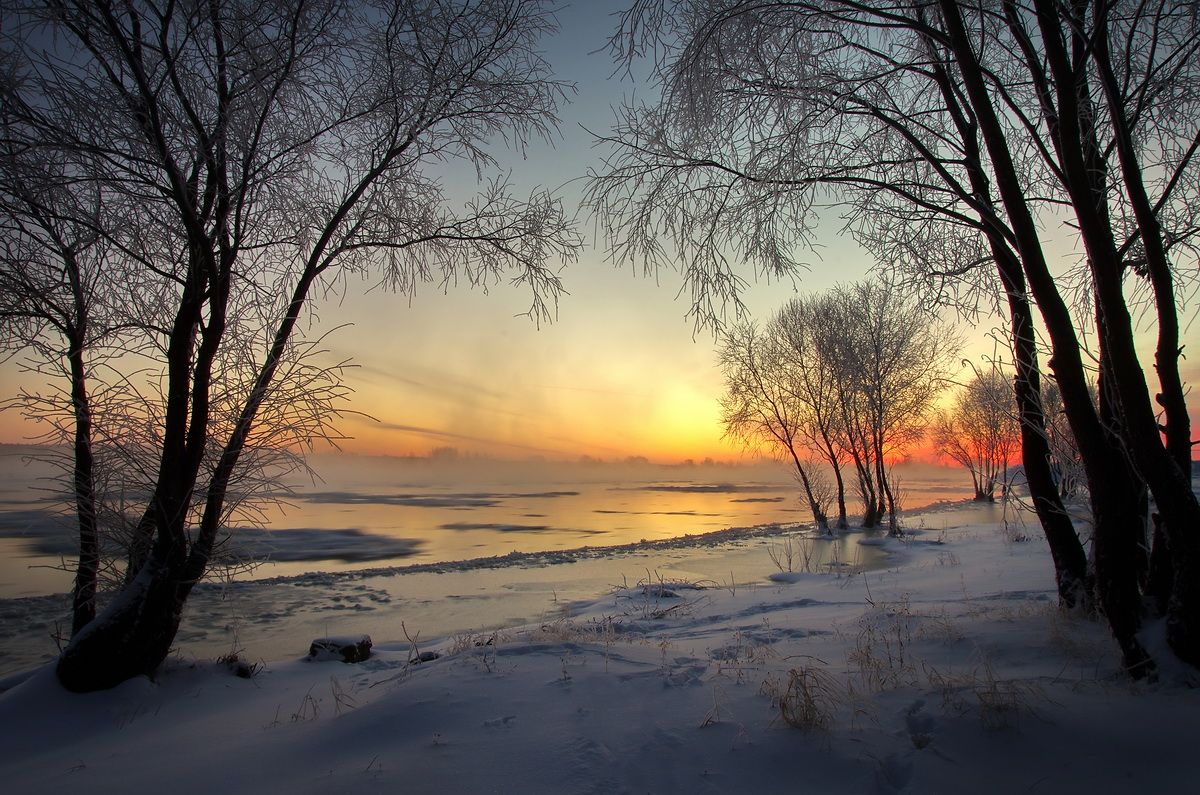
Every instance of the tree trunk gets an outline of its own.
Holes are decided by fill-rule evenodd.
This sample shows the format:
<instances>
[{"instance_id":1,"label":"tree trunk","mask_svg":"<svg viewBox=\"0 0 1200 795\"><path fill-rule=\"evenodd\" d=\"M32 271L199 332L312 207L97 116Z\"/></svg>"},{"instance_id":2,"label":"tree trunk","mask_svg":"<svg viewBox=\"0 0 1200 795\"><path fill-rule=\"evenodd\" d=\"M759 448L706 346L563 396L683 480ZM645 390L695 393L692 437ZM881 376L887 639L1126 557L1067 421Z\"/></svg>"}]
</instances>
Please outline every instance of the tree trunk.
<instances>
[{"instance_id":1,"label":"tree trunk","mask_svg":"<svg viewBox=\"0 0 1200 795\"><path fill-rule=\"evenodd\" d=\"M1167 614L1171 594L1173 590L1174 570L1166 536L1160 514L1156 512L1152 516L1153 528L1146 580L1144 592L1151 600L1157 615L1162 616Z\"/></svg>"},{"instance_id":2,"label":"tree trunk","mask_svg":"<svg viewBox=\"0 0 1200 795\"><path fill-rule=\"evenodd\" d=\"M1191 475L1191 427L1179 365L1182 349L1179 340L1179 328L1172 271L1160 223L1144 184L1142 167L1137 157L1133 136L1111 60L1106 3L1093 2L1096 31L1092 50L1100 83L1104 91L1123 183L1137 222L1146 262L1145 271L1153 290L1158 331L1155 353L1155 365L1161 389L1155 399L1163 409L1164 420L1162 429L1168 451L1188 479Z\"/></svg>"},{"instance_id":3,"label":"tree trunk","mask_svg":"<svg viewBox=\"0 0 1200 795\"><path fill-rule=\"evenodd\" d=\"M73 453L74 457L73 486L79 530L79 556L73 589L72 638L95 618L100 552L100 545L97 522L93 468L94 464L92 444L92 418L86 383L86 371L84 359L84 336L81 331L71 342L69 358L75 428Z\"/></svg>"},{"instance_id":4,"label":"tree trunk","mask_svg":"<svg viewBox=\"0 0 1200 795\"><path fill-rule=\"evenodd\" d=\"M790 442L788 448L807 500L814 518L815 526L826 532L830 531L828 517L815 496L807 473Z\"/></svg>"},{"instance_id":5,"label":"tree trunk","mask_svg":"<svg viewBox=\"0 0 1200 795\"><path fill-rule=\"evenodd\" d=\"M1129 661L1145 656L1145 665L1149 665L1149 658L1134 638L1140 629L1143 607L1139 585L1139 567L1145 535L1146 508L1145 489L1124 455L1118 453L1109 459L1109 475L1127 487L1117 491L1105 489L1100 493L1092 492L1093 511L1109 517L1108 521L1097 522L1093 541L1095 558L1095 582L1098 599L1129 665ZM1107 360L1102 354L1099 390L1099 410L1107 432L1118 423L1109 389L1106 364ZM1114 437L1109 443L1119 450L1119 441Z\"/></svg>"},{"instance_id":6,"label":"tree trunk","mask_svg":"<svg viewBox=\"0 0 1200 795\"><path fill-rule=\"evenodd\" d=\"M1009 246L1002 233L1003 224L991 198L993 194L983 162L978 126L961 107L958 92L946 69L935 61L934 74L960 134L975 205L993 256L1008 306L1014 367L1014 396L1018 411L1022 462L1031 499L1051 552L1061 606L1069 608L1082 607L1091 611L1091 596L1087 556L1062 501L1063 497L1054 473L1043 404L1032 309L1021 261ZM939 49L931 44L931 54Z\"/></svg>"},{"instance_id":7,"label":"tree trunk","mask_svg":"<svg viewBox=\"0 0 1200 795\"><path fill-rule=\"evenodd\" d=\"M179 587L187 558L186 522L203 455L204 435L197 432L197 424L207 424L208 380L213 356L197 355L193 364L193 344L200 319L201 297L206 284L194 259L171 330L167 354L168 383L161 455L155 488L138 532L154 531L148 556L133 578L127 581L110 605L70 641L60 657L56 671L65 688L81 692L111 687L133 676L152 673L165 659L179 627L182 607ZM210 336L200 346L202 355L215 344ZM209 336L219 330L210 317Z\"/></svg>"},{"instance_id":8,"label":"tree trunk","mask_svg":"<svg viewBox=\"0 0 1200 795\"><path fill-rule=\"evenodd\" d=\"M881 521L885 514L888 518L888 535L893 536L899 536L896 500L894 492L887 474L886 464L884 460L882 439L877 437L874 448L875 464L874 468L878 489L878 513Z\"/></svg>"},{"instance_id":9,"label":"tree trunk","mask_svg":"<svg viewBox=\"0 0 1200 795\"><path fill-rule=\"evenodd\" d=\"M113 687L135 676L153 674L168 653L178 630L181 617L181 603L178 598L178 577L167 563L153 553L138 575L99 616L73 638L58 660L56 672L62 685L73 692L89 692Z\"/></svg>"},{"instance_id":10,"label":"tree trunk","mask_svg":"<svg viewBox=\"0 0 1200 795\"><path fill-rule=\"evenodd\" d=\"M993 249L1000 278L1007 296L1015 369L1014 390L1020 421L1022 463L1031 500L1048 543L1054 564L1060 603L1063 607L1091 609L1091 589L1089 581L1087 556L1064 505L1053 474L1046 422L1041 397L1040 375L1034 334L1033 317L1020 264L999 241L994 241Z\"/></svg>"},{"instance_id":11,"label":"tree trunk","mask_svg":"<svg viewBox=\"0 0 1200 795\"><path fill-rule=\"evenodd\" d=\"M860 497L863 504L862 528L872 528L878 525L881 517L873 478L870 473L870 461L865 461L861 451L852 443L849 447L852 460L854 464L858 483Z\"/></svg>"},{"instance_id":12,"label":"tree trunk","mask_svg":"<svg viewBox=\"0 0 1200 795\"><path fill-rule=\"evenodd\" d=\"M1096 535L1108 539L1119 538L1121 528L1108 526L1123 521L1122 505L1131 502L1127 485L1113 469L1112 460L1123 452L1113 447L1092 407L1071 315L1059 293L1042 251L1037 227L1029 210L1004 132L992 103L972 46L972 39L963 26L959 7L950 0L941 0L940 5L951 45L960 67L962 77L996 175L996 184L1015 236L1015 241L1029 285L1037 299L1054 351L1051 365L1057 375L1068 419L1081 449L1092 495ZM1125 668L1135 679L1154 673L1153 662L1136 637L1138 621L1127 614L1131 606L1114 594L1111 600L1114 613L1108 613L1109 604L1104 605L1113 632L1123 654ZM1109 583L1101 581L1099 588L1105 589Z\"/></svg>"},{"instance_id":13,"label":"tree trunk","mask_svg":"<svg viewBox=\"0 0 1200 795\"><path fill-rule=\"evenodd\" d=\"M834 457L832 465L836 484L838 515L836 527L843 530L848 528L848 524L846 504L845 487L844 479L839 465Z\"/></svg>"},{"instance_id":14,"label":"tree trunk","mask_svg":"<svg viewBox=\"0 0 1200 795\"><path fill-rule=\"evenodd\" d=\"M1119 258L1105 199L1107 195L1103 157L1092 126L1093 109L1088 102L1087 81L1091 70L1076 68L1062 37L1061 9L1046 0L1037 0L1035 6L1046 46L1047 62L1055 78L1059 146L1063 181L1068 191L1088 257L1104 360L1115 409L1119 413L1121 438L1140 476L1153 493L1167 533L1176 573L1168 620L1168 642L1177 655L1194 666L1200 666L1200 589L1188 582L1195 579L1194 566L1200 556L1196 528L1200 526L1200 506L1185 470L1163 444L1146 382L1133 342L1133 326L1121 285L1126 265ZM1077 19L1070 19L1070 37L1076 53L1090 51ZM1161 302L1155 308L1168 315L1159 320L1170 324L1174 316L1173 295L1164 307ZM1148 238L1153 230L1139 218L1139 231ZM1150 257L1166 268L1165 258ZM1080 5L1073 10L1081 14L1086 6ZM1162 286L1156 285L1156 299Z\"/></svg>"}]
</instances>

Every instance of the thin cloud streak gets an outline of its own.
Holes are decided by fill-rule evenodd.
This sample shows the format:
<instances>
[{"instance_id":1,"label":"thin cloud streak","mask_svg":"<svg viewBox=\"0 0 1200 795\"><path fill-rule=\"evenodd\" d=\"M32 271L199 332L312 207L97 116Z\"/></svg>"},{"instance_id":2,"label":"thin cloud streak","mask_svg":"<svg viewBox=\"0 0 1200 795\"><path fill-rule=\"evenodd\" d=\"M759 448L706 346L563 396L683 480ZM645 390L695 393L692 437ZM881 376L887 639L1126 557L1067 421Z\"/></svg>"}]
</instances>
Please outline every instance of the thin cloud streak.
<instances>
[{"instance_id":1,"label":"thin cloud streak","mask_svg":"<svg viewBox=\"0 0 1200 795\"><path fill-rule=\"evenodd\" d=\"M477 400L481 398L503 402L509 398L507 394L486 388L477 382L461 378L448 372L409 363L399 364L392 369L372 364L366 364L356 359L355 363L357 372L369 376L368 380L373 380L378 384L399 384L423 390L436 395L455 398L469 397ZM416 375L404 375L411 372Z\"/></svg>"},{"instance_id":2,"label":"thin cloud streak","mask_svg":"<svg viewBox=\"0 0 1200 795\"><path fill-rule=\"evenodd\" d=\"M464 442L483 445L517 449L540 454L562 455L562 451L544 447L514 442L509 442L481 436L411 425L379 421L368 424L373 428L416 434L451 442Z\"/></svg>"}]
</instances>

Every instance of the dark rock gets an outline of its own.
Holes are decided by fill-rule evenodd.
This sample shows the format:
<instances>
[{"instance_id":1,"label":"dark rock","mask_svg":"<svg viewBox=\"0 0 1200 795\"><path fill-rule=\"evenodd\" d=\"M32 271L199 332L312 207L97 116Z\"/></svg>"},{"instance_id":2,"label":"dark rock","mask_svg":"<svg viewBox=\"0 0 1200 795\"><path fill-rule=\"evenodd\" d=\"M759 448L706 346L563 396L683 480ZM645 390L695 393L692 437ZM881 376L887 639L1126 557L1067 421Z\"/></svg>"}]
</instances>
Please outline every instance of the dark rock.
<instances>
[{"instance_id":1,"label":"dark rock","mask_svg":"<svg viewBox=\"0 0 1200 795\"><path fill-rule=\"evenodd\" d=\"M308 659L325 660L339 660L346 663L356 663L367 660L370 656L372 642L370 636L364 634L356 636L340 636L315 639L311 642Z\"/></svg>"}]
</instances>

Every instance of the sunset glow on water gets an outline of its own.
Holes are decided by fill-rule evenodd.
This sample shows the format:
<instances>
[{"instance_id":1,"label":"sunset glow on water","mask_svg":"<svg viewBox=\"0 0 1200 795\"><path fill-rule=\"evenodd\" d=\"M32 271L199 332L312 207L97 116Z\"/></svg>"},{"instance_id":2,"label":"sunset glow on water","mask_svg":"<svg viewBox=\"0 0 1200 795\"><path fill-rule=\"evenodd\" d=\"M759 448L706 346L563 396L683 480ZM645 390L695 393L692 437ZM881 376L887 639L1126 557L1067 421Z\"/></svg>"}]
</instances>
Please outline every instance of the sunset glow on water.
<instances>
[{"instance_id":1,"label":"sunset glow on water","mask_svg":"<svg viewBox=\"0 0 1200 795\"><path fill-rule=\"evenodd\" d=\"M311 571L340 572L376 567L468 560L509 554L611 546L707 533L727 528L810 522L812 517L787 469L778 464L671 466L471 460L453 462L375 457L325 456L313 461L322 482L296 482L285 504L265 508L266 527L236 532L234 541L265 564L238 579L289 576ZM5 555L0 582L0 598L68 590L70 574L53 568L70 559L74 542L69 521L54 501L48 468L9 454L0 458L5 474L0 507ZM970 496L969 479L960 469L933 467L899 467L905 506L911 508Z\"/></svg>"}]
</instances>

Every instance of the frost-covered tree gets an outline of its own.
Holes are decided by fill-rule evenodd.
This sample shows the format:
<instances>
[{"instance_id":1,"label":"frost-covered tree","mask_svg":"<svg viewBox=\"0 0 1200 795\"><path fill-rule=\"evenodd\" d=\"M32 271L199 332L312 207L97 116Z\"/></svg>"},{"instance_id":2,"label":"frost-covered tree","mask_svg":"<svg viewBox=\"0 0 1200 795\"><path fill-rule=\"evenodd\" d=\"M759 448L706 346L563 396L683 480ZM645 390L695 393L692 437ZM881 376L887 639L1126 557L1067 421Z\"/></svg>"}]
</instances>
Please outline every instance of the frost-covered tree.
<instances>
[{"instance_id":1,"label":"frost-covered tree","mask_svg":"<svg viewBox=\"0 0 1200 795\"><path fill-rule=\"evenodd\" d=\"M887 517L891 530L896 533L898 501L888 465L922 437L929 409L944 384L948 366L958 346L956 335L900 292L870 281L833 289L824 295L790 300L763 328L745 322L723 333L719 354L727 390L722 398L723 420L730 435L749 441L766 441L793 463L819 527L828 528L828 500L822 500L826 490L814 486L813 458L828 466L835 475L839 527L846 527L845 491L841 467L847 460L853 465L863 506L863 527L876 527Z\"/></svg>"},{"instance_id":2,"label":"frost-covered tree","mask_svg":"<svg viewBox=\"0 0 1200 795\"><path fill-rule=\"evenodd\" d=\"M936 299L993 300L1009 314L1024 469L1051 550L1063 604L1086 604L1088 583L1096 582L1097 595L1132 675L1148 675L1154 666L1137 636L1142 610L1136 561L1147 523L1136 496L1144 479L1156 501L1175 574L1167 617L1169 644L1180 657L1200 665L1199 504L1190 486L1190 424L1179 370L1180 263L1194 257L1200 206L1194 199L1200 179L1200 31L1188 3L1105 1L963 4L945 0L905 3L726 0L647 0L627 11L612 42L619 58L649 57L659 87L654 104L624 108L610 137L612 155L592 176L591 203L606 221L613 255L655 266L679 259L702 318L739 289L736 265L747 260L769 275L786 276L798 270L797 249L809 241L820 204L840 204L849 228L881 261L924 283ZM1051 346L1050 366L1084 465L1094 512L1095 579L1054 484L1040 400L1042 376L1033 337L1035 305ZM1131 304L1142 303L1156 336L1153 389L1135 352ZM1077 234L1085 256L1073 261L1055 254L1054 232L1065 224ZM1089 398L1089 339L1104 387L1099 406ZM1082 284L1083 302L1069 289Z\"/></svg>"},{"instance_id":3,"label":"frost-covered tree","mask_svg":"<svg viewBox=\"0 0 1200 795\"><path fill-rule=\"evenodd\" d=\"M728 435L751 447L766 446L772 454L791 463L817 527L829 530L829 501L819 473L810 459L807 450L814 418L805 402L797 397L785 363L786 347L771 325L765 331L753 322L745 322L728 329L721 336L718 355L726 389L720 400L722 422Z\"/></svg>"},{"instance_id":4,"label":"frost-covered tree","mask_svg":"<svg viewBox=\"0 0 1200 795\"><path fill-rule=\"evenodd\" d=\"M771 333L779 337L782 345L781 368L789 394L803 405L808 419L803 427L810 449L832 471L837 511L836 527L848 528L844 466L853 461L837 396L840 383L834 360L823 354L820 345L821 330L818 324L818 313L823 300L821 296L792 298L780 309L772 322Z\"/></svg>"},{"instance_id":5,"label":"frost-covered tree","mask_svg":"<svg viewBox=\"0 0 1200 795\"><path fill-rule=\"evenodd\" d=\"M955 332L933 318L914 298L879 281L866 281L834 289L817 304L812 319L816 348L835 374L835 394L842 416L842 427L846 446L857 466L865 507L864 524L874 525L887 516L890 532L898 533L898 496L889 471L890 464L923 436L931 406L944 386L948 368L961 344Z\"/></svg>"},{"instance_id":6,"label":"frost-covered tree","mask_svg":"<svg viewBox=\"0 0 1200 795\"><path fill-rule=\"evenodd\" d=\"M485 284L505 276L530 288L533 315L544 315L561 288L555 266L574 253L578 238L555 199L542 192L515 197L502 177L483 182L478 195L453 210L439 180L445 167L459 163L483 176L496 165L491 146L551 135L566 87L552 79L536 43L553 29L552 10L537 0L420 0L362 3L335 0L48 2L5 2L0 99L7 148L22 158L66 164L61 181L101 197L101 213L120 208L121 225L96 229L129 275L126 301L140 311L155 372L146 385L145 418L152 422L150 489L132 531L129 577L103 610L74 636L57 663L60 680L74 691L102 688L156 668L170 649L189 593L211 565L240 465L270 437L305 412L306 384L304 372L287 374L309 300L351 275L371 273L403 293L431 280Z\"/></svg>"},{"instance_id":7,"label":"frost-covered tree","mask_svg":"<svg viewBox=\"0 0 1200 795\"><path fill-rule=\"evenodd\" d=\"M939 451L966 469L972 478L975 500L992 502L1019 443L1019 429L1011 378L994 364L990 370L977 372L958 391L950 409L939 412L933 423L933 439Z\"/></svg>"}]
</instances>

